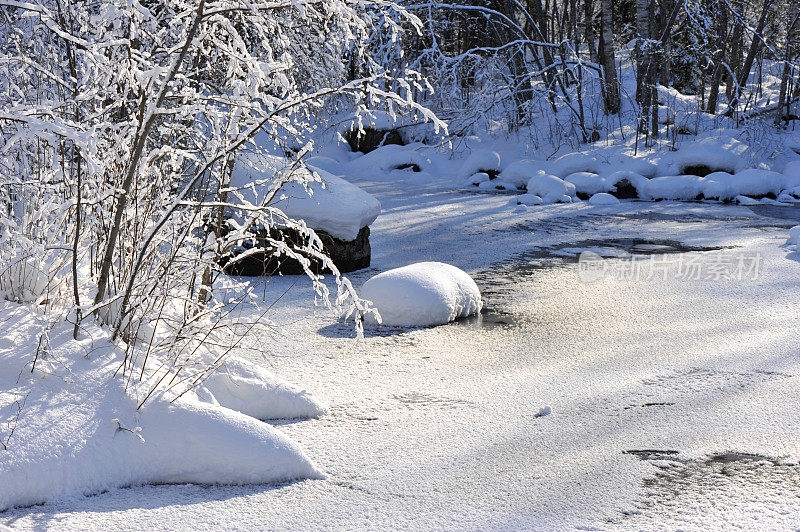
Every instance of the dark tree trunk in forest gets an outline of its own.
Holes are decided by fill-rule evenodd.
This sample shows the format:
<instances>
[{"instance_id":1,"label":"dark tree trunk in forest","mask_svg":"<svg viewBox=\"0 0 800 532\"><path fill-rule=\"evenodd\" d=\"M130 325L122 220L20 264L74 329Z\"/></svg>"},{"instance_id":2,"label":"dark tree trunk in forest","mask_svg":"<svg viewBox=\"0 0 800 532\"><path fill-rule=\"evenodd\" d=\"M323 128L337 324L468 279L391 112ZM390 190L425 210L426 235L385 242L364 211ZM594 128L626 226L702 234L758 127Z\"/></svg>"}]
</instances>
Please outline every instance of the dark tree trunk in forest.
<instances>
[{"instance_id":1,"label":"dark tree trunk in forest","mask_svg":"<svg viewBox=\"0 0 800 532\"><path fill-rule=\"evenodd\" d=\"M608 114L618 114L620 110L620 93L617 75L614 49L613 34L613 21L612 4L611 0L601 0L601 26L602 54L601 61L603 68L604 90L605 107Z\"/></svg>"}]
</instances>

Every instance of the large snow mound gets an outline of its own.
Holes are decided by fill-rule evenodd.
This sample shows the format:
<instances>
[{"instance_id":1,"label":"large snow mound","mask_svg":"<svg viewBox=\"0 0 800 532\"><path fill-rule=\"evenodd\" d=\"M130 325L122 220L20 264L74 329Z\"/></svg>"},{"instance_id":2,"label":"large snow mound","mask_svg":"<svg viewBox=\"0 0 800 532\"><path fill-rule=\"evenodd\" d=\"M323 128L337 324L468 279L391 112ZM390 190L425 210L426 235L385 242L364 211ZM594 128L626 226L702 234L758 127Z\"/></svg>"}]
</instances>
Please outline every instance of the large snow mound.
<instances>
[{"instance_id":1,"label":"large snow mound","mask_svg":"<svg viewBox=\"0 0 800 532\"><path fill-rule=\"evenodd\" d=\"M789 232L789 236L787 244L796 246L800 246L800 225L790 228Z\"/></svg>"},{"instance_id":2,"label":"large snow mound","mask_svg":"<svg viewBox=\"0 0 800 532\"><path fill-rule=\"evenodd\" d=\"M0 509L41 503L53 499L91 494L117 487L153 483L192 483L225 484L268 483L323 476L301 449L279 430L250 416L216 404L198 401L192 392L173 402L154 394L140 410L136 408L149 390L135 379L129 382L114 373L120 366L124 353L110 343L106 331L85 319L79 341L72 340L72 326L64 322L52 323L32 307L5 302L0 308L0 320L4 325L4 336L0 346L0 419L5 430L7 420L16 426L7 441L8 449L0 452ZM42 335L46 335L46 354L39 355L32 373L31 369ZM297 396L288 397L277 390L270 393L287 401Z\"/></svg>"},{"instance_id":3,"label":"large snow mound","mask_svg":"<svg viewBox=\"0 0 800 532\"><path fill-rule=\"evenodd\" d=\"M574 185L577 193L592 195L603 192L608 192L613 190L613 186L608 183L606 179L594 173L588 172L577 172L566 176L565 181Z\"/></svg>"},{"instance_id":4,"label":"large snow mound","mask_svg":"<svg viewBox=\"0 0 800 532\"><path fill-rule=\"evenodd\" d=\"M601 192L593 195L588 201L591 205L598 206L607 206L616 205L620 203L619 199L614 196L610 194Z\"/></svg>"},{"instance_id":5,"label":"large snow mound","mask_svg":"<svg viewBox=\"0 0 800 532\"><path fill-rule=\"evenodd\" d=\"M499 177L502 180L513 184L519 188L524 188L533 176L548 174L550 165L544 161L538 161L526 159L522 159L513 162L503 169Z\"/></svg>"},{"instance_id":6,"label":"large snow mound","mask_svg":"<svg viewBox=\"0 0 800 532\"><path fill-rule=\"evenodd\" d=\"M310 228L322 230L339 239L348 241L356 238L360 229L371 224L379 215L381 206L377 199L353 184L318 167L315 176L303 168L298 168L293 175L297 180L281 183L277 182L288 168L288 161L279 157L269 156L251 156L239 157L232 173L231 186L235 194L256 205L261 205L275 187L281 185L271 204L291 218L304 221Z\"/></svg>"},{"instance_id":7,"label":"large snow mound","mask_svg":"<svg viewBox=\"0 0 800 532\"><path fill-rule=\"evenodd\" d=\"M749 164L745 155L749 148L748 145L721 131L717 136L710 136L685 145L675 152L665 155L659 163L658 168L659 175L676 175L693 173L704 167L711 171L724 171L730 173L734 173L745 168Z\"/></svg>"},{"instance_id":8,"label":"large snow mound","mask_svg":"<svg viewBox=\"0 0 800 532\"><path fill-rule=\"evenodd\" d=\"M547 174L540 174L532 176L527 184L527 192L541 197L544 203L552 203L565 201L565 197L570 199L574 197L576 193L576 188L574 184L565 181L553 175Z\"/></svg>"},{"instance_id":9,"label":"large snow mound","mask_svg":"<svg viewBox=\"0 0 800 532\"><path fill-rule=\"evenodd\" d=\"M455 266L438 262L421 262L383 272L371 278L363 285L360 295L373 303L380 314L382 324L392 326L428 326L442 324L480 312L482 305L480 292L474 280L467 274Z\"/></svg>"},{"instance_id":10,"label":"large snow mound","mask_svg":"<svg viewBox=\"0 0 800 532\"><path fill-rule=\"evenodd\" d=\"M459 170L458 176L462 181L477 173L490 171L499 172L501 167L501 160L499 154L493 151L487 150L476 150L464 161Z\"/></svg>"}]
</instances>

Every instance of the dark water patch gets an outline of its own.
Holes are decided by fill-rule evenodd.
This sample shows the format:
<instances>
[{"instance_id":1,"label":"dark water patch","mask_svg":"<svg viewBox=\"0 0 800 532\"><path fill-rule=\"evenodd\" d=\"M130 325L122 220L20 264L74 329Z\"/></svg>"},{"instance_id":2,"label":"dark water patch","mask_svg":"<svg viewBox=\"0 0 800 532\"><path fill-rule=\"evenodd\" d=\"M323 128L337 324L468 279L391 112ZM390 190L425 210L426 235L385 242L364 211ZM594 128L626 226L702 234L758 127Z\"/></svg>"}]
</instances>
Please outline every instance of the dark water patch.
<instances>
[{"instance_id":1,"label":"dark water patch","mask_svg":"<svg viewBox=\"0 0 800 532\"><path fill-rule=\"evenodd\" d=\"M700 459L682 458L677 450L647 449L634 449L623 452L651 463L657 469L654 475L643 481L644 494L635 504L636 511L620 510L619 517L608 519L609 523L619 525L629 519L648 520L661 523L664 515L689 514L702 511L706 507L722 504L727 507L743 504L751 506L761 500L759 493L768 493L770 498L779 497L792 505L800 502L800 464L757 453L733 451L712 454Z\"/></svg>"}]
</instances>

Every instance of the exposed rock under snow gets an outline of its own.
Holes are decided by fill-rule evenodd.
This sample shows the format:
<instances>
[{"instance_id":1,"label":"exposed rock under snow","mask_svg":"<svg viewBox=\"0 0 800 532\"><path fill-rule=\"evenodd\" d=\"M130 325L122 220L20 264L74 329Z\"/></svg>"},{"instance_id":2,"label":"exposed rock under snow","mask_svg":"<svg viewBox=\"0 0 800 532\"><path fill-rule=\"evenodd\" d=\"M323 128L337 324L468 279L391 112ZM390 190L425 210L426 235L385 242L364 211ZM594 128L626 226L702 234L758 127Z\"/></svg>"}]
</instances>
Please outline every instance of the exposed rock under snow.
<instances>
[{"instance_id":1,"label":"exposed rock under snow","mask_svg":"<svg viewBox=\"0 0 800 532\"><path fill-rule=\"evenodd\" d=\"M422 262L383 272L369 279L361 288L360 295L364 298L371 301L380 314L382 324L390 326L428 326L442 324L480 312L482 305L480 291L472 278L457 267L439 262ZM374 318L368 317L368 323L374 323Z\"/></svg>"}]
</instances>

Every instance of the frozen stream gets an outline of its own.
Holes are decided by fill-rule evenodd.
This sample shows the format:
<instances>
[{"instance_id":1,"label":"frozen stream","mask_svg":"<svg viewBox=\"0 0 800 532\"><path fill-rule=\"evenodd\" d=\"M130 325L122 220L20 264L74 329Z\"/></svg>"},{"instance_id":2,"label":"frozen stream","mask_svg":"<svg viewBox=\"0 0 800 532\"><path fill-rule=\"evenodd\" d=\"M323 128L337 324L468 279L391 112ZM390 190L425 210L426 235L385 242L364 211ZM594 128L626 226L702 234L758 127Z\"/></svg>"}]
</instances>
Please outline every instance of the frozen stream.
<instances>
[{"instance_id":1,"label":"frozen stream","mask_svg":"<svg viewBox=\"0 0 800 532\"><path fill-rule=\"evenodd\" d=\"M329 479L276 486L219 487L145 486L0 514L0 522L16 527L127 529L407 529L700 528L791 529L800 520L800 320L800 258L783 246L787 228L798 223L800 209L765 209L715 205L635 202L599 209L583 204L542 206L517 213L506 196L463 194L379 182L359 183L382 200L384 212L372 228L373 267L352 277L357 286L375 272L421 260L449 261L474 275L483 291L488 309L482 318L430 329L369 331L362 345L326 311L313 309L308 287L300 283L283 298L272 315L278 332L262 331L249 338L250 346L269 347L272 357L251 354L284 378L307 387L331 403L331 413L321 419L280 424L329 475ZM586 283L575 258L586 249L598 255L604 276ZM715 272L742 262L758 267L731 280ZM292 280L271 280L264 299L273 300ZM638 257L639 270L631 266L630 253ZM551 406L550 415L538 415L544 406Z\"/></svg>"}]
</instances>

